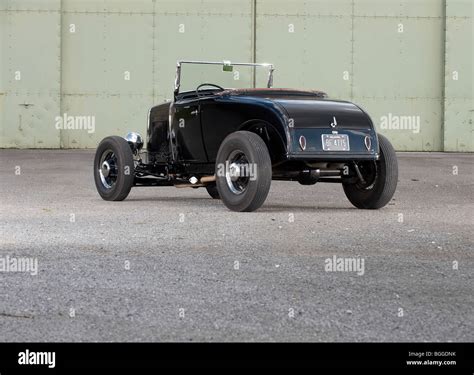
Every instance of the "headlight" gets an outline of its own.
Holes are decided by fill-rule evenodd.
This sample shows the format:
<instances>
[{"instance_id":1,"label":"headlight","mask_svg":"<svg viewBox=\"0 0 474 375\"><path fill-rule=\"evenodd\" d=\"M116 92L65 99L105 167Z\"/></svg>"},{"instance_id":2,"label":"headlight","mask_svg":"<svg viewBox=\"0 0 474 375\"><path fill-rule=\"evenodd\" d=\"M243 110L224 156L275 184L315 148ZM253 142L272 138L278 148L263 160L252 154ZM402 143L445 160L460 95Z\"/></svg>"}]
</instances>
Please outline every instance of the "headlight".
<instances>
[{"instance_id":1,"label":"headlight","mask_svg":"<svg viewBox=\"0 0 474 375\"><path fill-rule=\"evenodd\" d=\"M139 151L143 146L144 145L142 136L138 133L134 132L129 132L125 137L126 141L128 142L132 149L132 151Z\"/></svg>"}]
</instances>

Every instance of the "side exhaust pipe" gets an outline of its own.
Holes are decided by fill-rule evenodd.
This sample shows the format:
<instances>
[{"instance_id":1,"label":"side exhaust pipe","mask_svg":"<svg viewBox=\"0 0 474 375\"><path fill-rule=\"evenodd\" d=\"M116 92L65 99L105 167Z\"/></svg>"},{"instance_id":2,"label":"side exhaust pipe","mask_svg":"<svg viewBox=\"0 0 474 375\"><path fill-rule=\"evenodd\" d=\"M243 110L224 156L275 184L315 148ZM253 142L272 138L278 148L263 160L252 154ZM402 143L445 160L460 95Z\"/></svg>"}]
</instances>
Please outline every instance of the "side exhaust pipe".
<instances>
[{"instance_id":1,"label":"side exhaust pipe","mask_svg":"<svg viewBox=\"0 0 474 375\"><path fill-rule=\"evenodd\" d=\"M341 175L341 171L337 169L323 169L325 170L317 169L313 169L309 170L305 170L299 173L297 180L300 184L305 185L312 185L319 181L319 177L339 176Z\"/></svg>"},{"instance_id":2,"label":"side exhaust pipe","mask_svg":"<svg viewBox=\"0 0 474 375\"><path fill-rule=\"evenodd\" d=\"M200 182L203 184L213 182L217 181L216 180L216 176L214 175L212 176L207 176L201 177Z\"/></svg>"},{"instance_id":3,"label":"side exhaust pipe","mask_svg":"<svg viewBox=\"0 0 474 375\"><path fill-rule=\"evenodd\" d=\"M189 179L190 183L175 184L174 186L177 188L187 188L192 187L190 188L204 187L208 184L216 181L216 177L215 175L213 176L204 176L199 179L199 180L195 177L194 176Z\"/></svg>"}]
</instances>

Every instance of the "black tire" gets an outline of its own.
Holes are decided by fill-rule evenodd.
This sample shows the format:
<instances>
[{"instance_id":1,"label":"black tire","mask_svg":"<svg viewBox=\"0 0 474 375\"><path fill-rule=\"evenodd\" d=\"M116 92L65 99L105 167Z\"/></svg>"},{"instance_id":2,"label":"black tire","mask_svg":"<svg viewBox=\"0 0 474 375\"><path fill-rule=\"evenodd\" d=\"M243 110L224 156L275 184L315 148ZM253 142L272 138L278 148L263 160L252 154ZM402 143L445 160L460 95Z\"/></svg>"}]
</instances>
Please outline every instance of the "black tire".
<instances>
[{"instance_id":1,"label":"black tire","mask_svg":"<svg viewBox=\"0 0 474 375\"><path fill-rule=\"evenodd\" d=\"M133 185L134 179L134 163L132 151L128 143L124 138L117 136L111 136L103 139L97 148L94 160L94 175L95 183L98 193L104 200L111 201L120 201L125 199L128 195ZM108 167L104 166L104 161L107 162Z\"/></svg>"},{"instance_id":2,"label":"black tire","mask_svg":"<svg viewBox=\"0 0 474 375\"><path fill-rule=\"evenodd\" d=\"M395 192L398 180L398 165L395 150L387 138L379 134L378 138L380 150L380 156L379 160L375 162L375 178L372 179L369 186L361 186L357 183L343 183L343 188L346 195L350 202L356 207L362 209L377 209L386 205L391 199Z\"/></svg>"},{"instance_id":3,"label":"black tire","mask_svg":"<svg viewBox=\"0 0 474 375\"><path fill-rule=\"evenodd\" d=\"M206 189L209 195L214 199L220 199L220 196L218 191L217 188L216 184L212 183L214 184L210 184L206 185Z\"/></svg>"},{"instance_id":4,"label":"black tire","mask_svg":"<svg viewBox=\"0 0 474 375\"><path fill-rule=\"evenodd\" d=\"M256 210L263 204L268 194L270 188L272 176L272 168L271 161L267 147L263 140L257 134L247 131L238 131L227 136L222 143L219 149L216 160L216 184L218 192L224 204L231 210L240 212L244 211L249 212ZM250 172L247 177L239 177L234 181L231 180L229 172L232 170L236 171L235 166L238 166L241 173L239 176L243 176L242 170Z\"/></svg>"}]
</instances>

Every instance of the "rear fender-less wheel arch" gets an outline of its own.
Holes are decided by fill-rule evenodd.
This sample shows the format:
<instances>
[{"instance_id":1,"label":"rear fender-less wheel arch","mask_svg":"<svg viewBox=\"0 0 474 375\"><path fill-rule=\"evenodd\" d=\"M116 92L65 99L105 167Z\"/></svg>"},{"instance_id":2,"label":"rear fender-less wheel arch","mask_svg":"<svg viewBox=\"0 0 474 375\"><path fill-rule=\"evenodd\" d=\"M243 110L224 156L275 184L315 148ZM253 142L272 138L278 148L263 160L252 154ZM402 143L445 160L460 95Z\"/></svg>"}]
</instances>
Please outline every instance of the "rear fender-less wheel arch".
<instances>
[{"instance_id":1,"label":"rear fender-less wheel arch","mask_svg":"<svg viewBox=\"0 0 474 375\"><path fill-rule=\"evenodd\" d=\"M398 164L395 150L389 141L385 136L378 134L380 157L376 162L365 162L358 166L359 170L365 179L364 182L350 183L343 182L343 188L346 195L349 200L355 207L363 209L378 209L388 204L394 195L397 186L398 178Z\"/></svg>"}]
</instances>

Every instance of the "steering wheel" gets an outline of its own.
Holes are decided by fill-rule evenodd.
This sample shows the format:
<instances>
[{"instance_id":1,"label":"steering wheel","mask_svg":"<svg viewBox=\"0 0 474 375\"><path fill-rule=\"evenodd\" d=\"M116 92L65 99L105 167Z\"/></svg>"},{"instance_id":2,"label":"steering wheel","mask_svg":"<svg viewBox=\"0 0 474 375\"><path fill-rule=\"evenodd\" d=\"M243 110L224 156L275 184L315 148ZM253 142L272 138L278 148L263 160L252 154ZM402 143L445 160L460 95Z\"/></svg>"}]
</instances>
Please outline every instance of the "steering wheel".
<instances>
[{"instance_id":1,"label":"steering wheel","mask_svg":"<svg viewBox=\"0 0 474 375\"><path fill-rule=\"evenodd\" d=\"M215 87L216 88L220 90L218 91L222 91L226 90L222 87L218 85L210 83L202 83L197 87L195 91L196 91L196 95L199 96L199 92L200 88L207 86Z\"/></svg>"}]
</instances>

